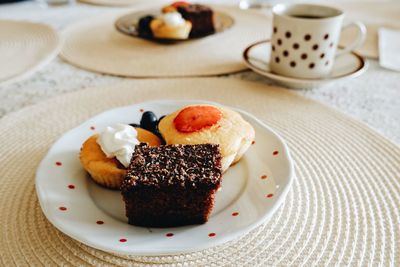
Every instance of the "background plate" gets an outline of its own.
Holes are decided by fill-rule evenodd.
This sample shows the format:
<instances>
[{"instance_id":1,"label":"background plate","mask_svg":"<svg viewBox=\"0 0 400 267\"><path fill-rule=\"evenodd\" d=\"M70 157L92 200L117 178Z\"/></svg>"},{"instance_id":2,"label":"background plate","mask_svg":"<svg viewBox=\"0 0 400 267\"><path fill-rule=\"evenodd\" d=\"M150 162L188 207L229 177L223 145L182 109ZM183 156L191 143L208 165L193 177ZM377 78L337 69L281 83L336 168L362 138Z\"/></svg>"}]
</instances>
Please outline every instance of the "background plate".
<instances>
[{"instance_id":1,"label":"background plate","mask_svg":"<svg viewBox=\"0 0 400 267\"><path fill-rule=\"evenodd\" d=\"M145 38L139 35L138 28L137 24L142 16L150 15L157 16L161 14L159 10L155 9L153 10L141 11L132 13L124 16L120 18L115 22L115 26L117 30L124 34L131 36L150 40L158 42L168 43L181 42L196 39L202 38L213 34L210 34L194 38L182 39L175 39L151 38ZM222 32L228 29L233 26L234 22L233 18L227 14L219 11L214 11L214 20L215 34Z\"/></svg>"}]
</instances>

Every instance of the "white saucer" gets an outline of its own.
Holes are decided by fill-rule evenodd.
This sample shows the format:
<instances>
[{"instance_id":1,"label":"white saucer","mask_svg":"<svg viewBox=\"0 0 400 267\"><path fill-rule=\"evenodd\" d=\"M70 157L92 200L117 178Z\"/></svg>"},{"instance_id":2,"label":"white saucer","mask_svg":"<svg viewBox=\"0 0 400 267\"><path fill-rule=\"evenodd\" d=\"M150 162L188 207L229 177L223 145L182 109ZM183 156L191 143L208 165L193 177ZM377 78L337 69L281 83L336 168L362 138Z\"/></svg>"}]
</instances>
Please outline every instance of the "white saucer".
<instances>
[{"instance_id":1,"label":"white saucer","mask_svg":"<svg viewBox=\"0 0 400 267\"><path fill-rule=\"evenodd\" d=\"M195 251L215 246L242 236L270 218L285 199L293 179L293 163L286 145L282 138L270 128L249 113L239 111L246 120L253 125L256 133L255 143L251 146L242 159L224 174L221 191L217 192L215 206L207 224L170 228L148 228L129 225L125 216L123 199L120 192L106 189L97 185L88 177L79 160L80 145L90 136L104 130L106 126L116 123L138 123L144 110L153 111L158 117L173 112L183 106L198 103L210 103L205 101L168 101L148 102L109 110L94 117L63 135L52 147L38 167L36 178L36 190L41 207L48 220L62 232L87 245L109 252L132 255L168 255Z\"/></svg>"},{"instance_id":2,"label":"white saucer","mask_svg":"<svg viewBox=\"0 0 400 267\"><path fill-rule=\"evenodd\" d=\"M304 79L288 77L273 73L270 69L269 64L271 45L269 40L265 40L253 44L246 48L243 54L244 61L247 66L254 71L282 85L293 88L303 88L303 89L319 87L328 83L349 78L354 78L364 73L368 66L368 62L361 56L353 52L338 56L335 60L332 72L328 77L319 79Z\"/></svg>"}]
</instances>

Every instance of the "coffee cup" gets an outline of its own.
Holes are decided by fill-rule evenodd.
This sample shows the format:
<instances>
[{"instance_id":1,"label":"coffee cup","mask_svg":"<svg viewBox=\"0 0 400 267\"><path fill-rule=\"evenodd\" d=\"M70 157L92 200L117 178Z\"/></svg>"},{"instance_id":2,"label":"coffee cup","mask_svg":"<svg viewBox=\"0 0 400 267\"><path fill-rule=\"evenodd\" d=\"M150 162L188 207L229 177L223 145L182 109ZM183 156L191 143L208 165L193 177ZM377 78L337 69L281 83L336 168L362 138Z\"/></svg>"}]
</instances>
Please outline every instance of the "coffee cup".
<instances>
[{"instance_id":1,"label":"coffee cup","mask_svg":"<svg viewBox=\"0 0 400 267\"><path fill-rule=\"evenodd\" d=\"M335 57L344 53L348 53L363 43L366 35L366 28L361 22L350 22L343 24L344 13L340 10L335 8L321 5L303 4L278 4L273 7L273 30L271 42L270 67L273 72L285 76L297 78L313 79L326 77L331 71L334 63ZM338 44L342 30L349 27L353 27L357 28L357 34L353 42L345 48L338 48Z\"/></svg>"}]
</instances>

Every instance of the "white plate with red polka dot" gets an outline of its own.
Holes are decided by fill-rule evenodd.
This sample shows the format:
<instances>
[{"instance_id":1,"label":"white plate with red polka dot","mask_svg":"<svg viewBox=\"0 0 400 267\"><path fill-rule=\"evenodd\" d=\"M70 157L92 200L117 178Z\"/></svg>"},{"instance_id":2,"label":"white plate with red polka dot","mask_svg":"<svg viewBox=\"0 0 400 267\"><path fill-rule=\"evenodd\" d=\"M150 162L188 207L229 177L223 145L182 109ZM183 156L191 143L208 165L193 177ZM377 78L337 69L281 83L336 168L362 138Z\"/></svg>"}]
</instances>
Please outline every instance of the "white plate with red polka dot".
<instances>
[{"instance_id":1,"label":"white plate with red polka dot","mask_svg":"<svg viewBox=\"0 0 400 267\"><path fill-rule=\"evenodd\" d=\"M237 110L255 129L256 138L244 157L224 174L221 189L216 195L215 205L208 222L204 224L170 228L148 228L129 225L125 216L123 200L119 191L106 189L95 184L87 174L80 163L79 154L82 143L93 134L102 132L106 127L118 123L130 124L139 122L144 111L152 111L159 117L173 112L182 107L190 104L211 103L206 101L193 101L153 101L109 110L94 117L66 133L53 145L38 167L36 178L36 190L42 210L49 221L62 232L87 245L108 252L131 255L170 255L201 250L216 246L244 235L269 219L283 202L287 194L294 176L293 163L287 146L281 137L273 130L249 113Z\"/></svg>"},{"instance_id":2,"label":"white plate with red polka dot","mask_svg":"<svg viewBox=\"0 0 400 267\"><path fill-rule=\"evenodd\" d=\"M361 56L354 52L347 53L337 56L334 61L331 73L326 77L317 79L297 78L289 77L277 74L272 72L269 65L271 49L271 42L268 40L264 40L255 43L246 48L243 53L244 62L247 66L249 68L255 72L270 79L279 84L292 88L307 89L320 87L329 83L351 78L355 78L365 72L368 67L368 62ZM300 55L298 60L301 60Z\"/></svg>"}]
</instances>

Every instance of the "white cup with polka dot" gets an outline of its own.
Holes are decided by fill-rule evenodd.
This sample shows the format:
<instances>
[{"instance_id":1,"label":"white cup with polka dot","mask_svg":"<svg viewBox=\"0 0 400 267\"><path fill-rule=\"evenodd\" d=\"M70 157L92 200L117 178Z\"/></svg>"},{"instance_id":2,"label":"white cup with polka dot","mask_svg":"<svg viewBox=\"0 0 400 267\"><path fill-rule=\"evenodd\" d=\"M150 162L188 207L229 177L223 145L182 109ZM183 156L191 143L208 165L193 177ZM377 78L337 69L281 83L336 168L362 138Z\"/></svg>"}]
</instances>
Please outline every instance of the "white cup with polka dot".
<instances>
[{"instance_id":1,"label":"white cup with polka dot","mask_svg":"<svg viewBox=\"0 0 400 267\"><path fill-rule=\"evenodd\" d=\"M273 7L273 30L271 42L271 48L270 67L273 72L281 75L298 78L314 79L328 76L332 69L335 57L341 54L349 52L362 44L365 38L366 32L365 26L359 22L350 22L343 25L343 19L344 15L341 10L327 6L307 4L278 4ZM342 30L348 27L355 27L359 30L352 44L343 49L337 48L340 35Z\"/></svg>"}]
</instances>

